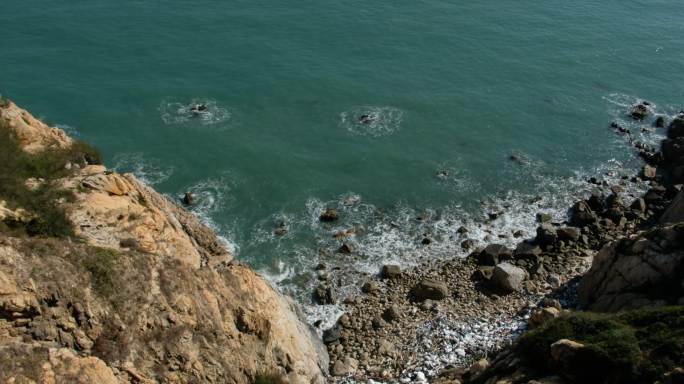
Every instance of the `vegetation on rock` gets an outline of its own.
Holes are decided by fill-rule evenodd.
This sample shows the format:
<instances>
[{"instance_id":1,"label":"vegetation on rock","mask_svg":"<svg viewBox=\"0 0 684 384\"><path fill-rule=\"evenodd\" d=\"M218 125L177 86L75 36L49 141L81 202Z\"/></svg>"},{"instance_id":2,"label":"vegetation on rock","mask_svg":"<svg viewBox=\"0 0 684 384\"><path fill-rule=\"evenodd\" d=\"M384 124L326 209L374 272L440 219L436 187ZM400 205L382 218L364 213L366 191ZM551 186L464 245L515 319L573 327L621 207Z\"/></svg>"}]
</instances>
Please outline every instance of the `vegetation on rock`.
<instances>
[{"instance_id":1,"label":"vegetation on rock","mask_svg":"<svg viewBox=\"0 0 684 384\"><path fill-rule=\"evenodd\" d=\"M656 309L642 309L616 314L603 314L587 312L577 312L559 317L539 329L528 332L521 337L516 348L521 357L531 366L541 371L550 373L560 369L565 376L578 382L591 383L617 382L628 383L653 382L675 367L684 364L684 307L667 307ZM559 367L552 357L550 349L552 344L561 339L571 339L584 345L563 362L563 367Z\"/></svg>"}]
</instances>

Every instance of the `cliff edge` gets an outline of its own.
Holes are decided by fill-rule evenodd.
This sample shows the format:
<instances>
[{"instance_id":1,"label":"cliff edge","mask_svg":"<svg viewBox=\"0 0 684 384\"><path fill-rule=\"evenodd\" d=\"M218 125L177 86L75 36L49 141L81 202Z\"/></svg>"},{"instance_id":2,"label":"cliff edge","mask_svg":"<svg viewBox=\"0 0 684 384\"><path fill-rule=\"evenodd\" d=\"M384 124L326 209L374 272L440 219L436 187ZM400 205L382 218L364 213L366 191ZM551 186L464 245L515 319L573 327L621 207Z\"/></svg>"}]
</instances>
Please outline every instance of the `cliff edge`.
<instances>
[{"instance_id":1,"label":"cliff edge","mask_svg":"<svg viewBox=\"0 0 684 384\"><path fill-rule=\"evenodd\" d=\"M9 101L0 99L0 140L3 166L0 193L0 382L161 383L252 383L265 376L292 383L323 383L328 364L326 352L315 333L300 319L297 307L249 268L236 262L215 233L182 207L141 183L131 174L120 175L103 167L96 152L56 128L49 127Z\"/></svg>"}]
</instances>

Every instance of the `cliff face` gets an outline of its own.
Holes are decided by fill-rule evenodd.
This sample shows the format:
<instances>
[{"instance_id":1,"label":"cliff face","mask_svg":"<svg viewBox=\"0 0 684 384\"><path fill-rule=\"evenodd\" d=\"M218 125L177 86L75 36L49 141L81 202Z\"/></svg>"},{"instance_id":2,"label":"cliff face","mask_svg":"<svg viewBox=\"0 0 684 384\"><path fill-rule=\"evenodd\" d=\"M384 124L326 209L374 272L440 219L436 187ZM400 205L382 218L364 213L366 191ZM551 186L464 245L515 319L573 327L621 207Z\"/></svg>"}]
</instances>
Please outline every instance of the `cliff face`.
<instances>
[{"instance_id":1,"label":"cliff face","mask_svg":"<svg viewBox=\"0 0 684 384\"><path fill-rule=\"evenodd\" d=\"M74 237L32 237L0 232L0 382L188 383L193 382L250 383L263 374L278 374L293 383L323 383L328 356L317 337L299 318L295 305L277 292L248 267L237 264L214 233L175 203L139 182L132 174L118 175L99 165L92 165L85 159L58 165L67 169L66 175L55 180L27 180L27 188L55 188L70 195L54 201L73 224ZM57 128L50 128L10 102L0 105L0 129L9 130L23 151L33 154L71 147L74 141ZM0 203L0 220L19 221L32 215L11 204Z\"/></svg>"}]
</instances>

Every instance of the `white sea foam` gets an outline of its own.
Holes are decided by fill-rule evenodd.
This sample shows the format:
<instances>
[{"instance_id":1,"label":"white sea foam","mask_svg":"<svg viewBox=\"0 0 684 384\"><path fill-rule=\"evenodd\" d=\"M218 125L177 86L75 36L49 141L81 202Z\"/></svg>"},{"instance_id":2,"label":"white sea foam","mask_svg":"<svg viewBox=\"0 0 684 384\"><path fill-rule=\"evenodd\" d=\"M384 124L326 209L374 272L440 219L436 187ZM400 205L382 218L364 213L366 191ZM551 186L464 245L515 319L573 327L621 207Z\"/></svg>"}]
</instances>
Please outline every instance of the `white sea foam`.
<instances>
[{"instance_id":1,"label":"white sea foam","mask_svg":"<svg viewBox=\"0 0 684 384\"><path fill-rule=\"evenodd\" d=\"M128 172L132 173L145 184L152 186L159 184L169 179L174 171L173 167L166 165L157 159L146 157L141 153L124 153L116 156L113 160L114 163L113 170L120 173L124 173Z\"/></svg>"},{"instance_id":2,"label":"white sea foam","mask_svg":"<svg viewBox=\"0 0 684 384\"><path fill-rule=\"evenodd\" d=\"M195 98L188 101L180 101L176 99L166 99L161 102L159 109L160 115L165 124L170 125L189 123L196 122L202 125L213 125L225 122L231 118L231 114L227 108L219 105L216 100L204 98ZM200 104L204 105L206 110L199 112L193 112L192 107Z\"/></svg>"},{"instance_id":3,"label":"white sea foam","mask_svg":"<svg viewBox=\"0 0 684 384\"><path fill-rule=\"evenodd\" d=\"M377 137L389 135L399 130L403 117L403 111L397 108L389 106L357 106L340 114L340 126L353 134Z\"/></svg>"}]
</instances>

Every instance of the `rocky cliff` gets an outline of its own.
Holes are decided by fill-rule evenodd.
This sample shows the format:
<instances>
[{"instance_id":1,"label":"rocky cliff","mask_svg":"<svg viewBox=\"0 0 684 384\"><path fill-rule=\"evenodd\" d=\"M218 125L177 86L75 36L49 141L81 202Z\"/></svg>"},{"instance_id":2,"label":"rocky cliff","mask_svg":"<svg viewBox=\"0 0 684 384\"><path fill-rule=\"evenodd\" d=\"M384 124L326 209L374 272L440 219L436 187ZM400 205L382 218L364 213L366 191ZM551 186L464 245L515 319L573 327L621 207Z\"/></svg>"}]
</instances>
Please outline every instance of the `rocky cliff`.
<instances>
[{"instance_id":1,"label":"rocky cliff","mask_svg":"<svg viewBox=\"0 0 684 384\"><path fill-rule=\"evenodd\" d=\"M324 383L328 363L325 348L298 315L296 306L249 268L236 262L214 233L176 203L145 186L131 174L121 175L105 169L89 151L76 151L80 144L58 129L49 127L8 100L0 100L0 129L4 148L15 150L10 160L24 158L24 163L8 169L0 195L0 377L0 382L80 383L189 383L193 382L250 383L266 376L293 383ZM46 200L42 210L36 201Z\"/></svg>"}]
</instances>

